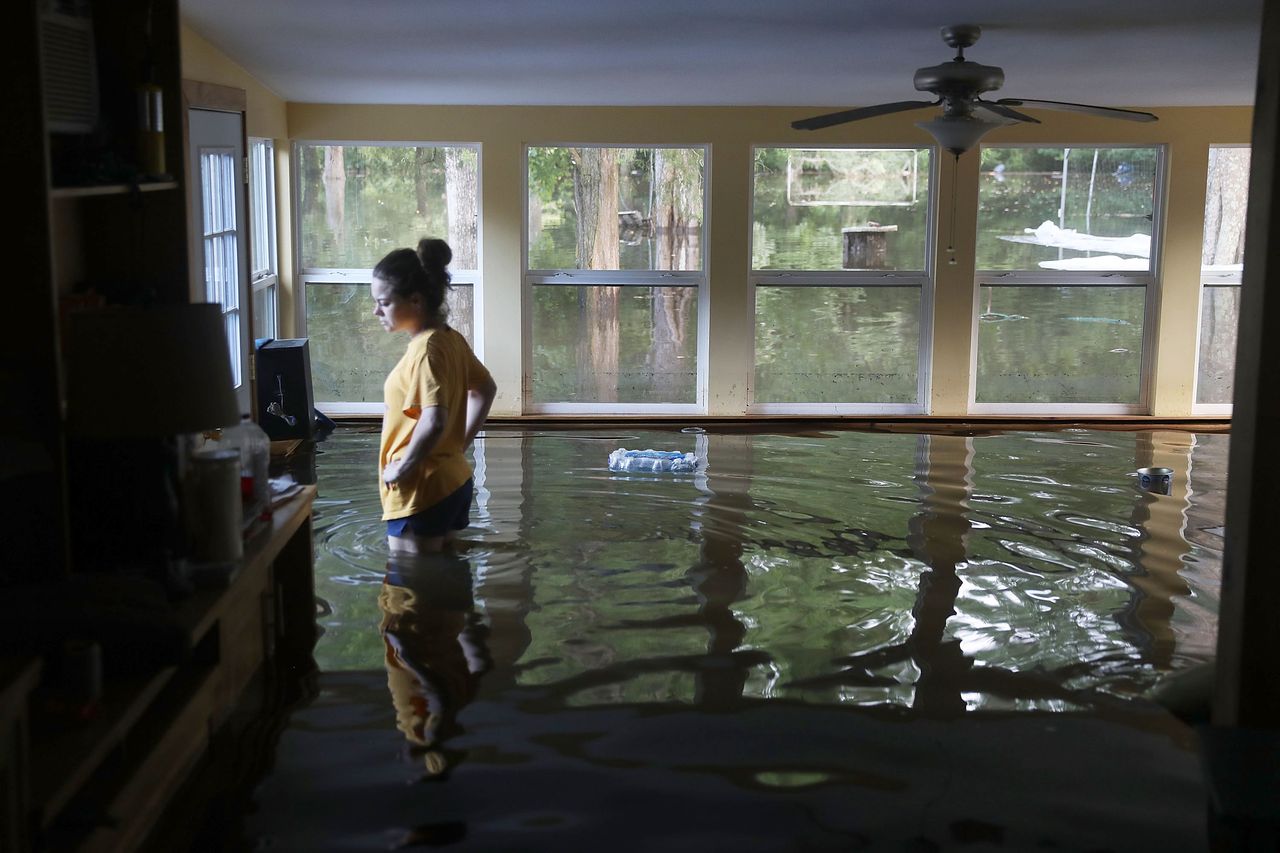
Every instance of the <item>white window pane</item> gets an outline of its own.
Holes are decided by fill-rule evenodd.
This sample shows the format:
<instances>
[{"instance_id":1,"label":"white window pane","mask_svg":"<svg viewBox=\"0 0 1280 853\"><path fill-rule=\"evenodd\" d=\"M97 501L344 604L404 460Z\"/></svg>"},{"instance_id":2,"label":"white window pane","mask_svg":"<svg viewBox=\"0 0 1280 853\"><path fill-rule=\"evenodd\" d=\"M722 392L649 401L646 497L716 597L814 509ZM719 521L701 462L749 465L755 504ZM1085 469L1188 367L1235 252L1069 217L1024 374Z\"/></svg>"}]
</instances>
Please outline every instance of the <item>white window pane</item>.
<instances>
[{"instance_id":1,"label":"white window pane","mask_svg":"<svg viewBox=\"0 0 1280 853\"><path fill-rule=\"evenodd\" d=\"M1103 403L1136 404L1140 400L1145 287L1023 286L980 287L976 400L980 403Z\"/></svg>"},{"instance_id":2,"label":"white window pane","mask_svg":"<svg viewBox=\"0 0 1280 853\"><path fill-rule=\"evenodd\" d=\"M596 286L543 286L533 287L533 395L535 402L666 403L696 403L697 390L697 287Z\"/></svg>"},{"instance_id":3,"label":"white window pane","mask_svg":"<svg viewBox=\"0 0 1280 853\"><path fill-rule=\"evenodd\" d=\"M1233 402L1233 388L1239 314L1242 289L1238 286L1205 286L1202 296L1198 361L1197 403L1213 404Z\"/></svg>"},{"instance_id":4,"label":"white window pane","mask_svg":"<svg viewBox=\"0 0 1280 853\"><path fill-rule=\"evenodd\" d=\"M528 154L529 203L528 256L529 269L658 270L696 271L703 269L705 152L699 148L530 147Z\"/></svg>"},{"instance_id":5,"label":"white window pane","mask_svg":"<svg viewBox=\"0 0 1280 853\"><path fill-rule=\"evenodd\" d=\"M416 246L421 237L436 236L447 240L453 252L452 270L478 270L478 148L470 146L337 146L306 144L298 146L297 174L300 185L300 249L303 268L371 268L392 249Z\"/></svg>"},{"instance_id":6,"label":"white window pane","mask_svg":"<svg viewBox=\"0 0 1280 853\"><path fill-rule=\"evenodd\" d=\"M220 305L223 310L234 383L238 387L242 380L241 349L241 331L238 278L239 272L235 209L235 190L234 151L224 148L207 148L200 151L202 199L202 220L205 290L206 300Z\"/></svg>"},{"instance_id":7,"label":"white window pane","mask_svg":"<svg viewBox=\"0 0 1280 853\"><path fill-rule=\"evenodd\" d=\"M372 315L373 305L368 282L347 284L307 283L304 288L314 396L316 402L382 402L383 384L387 375L405 351L408 336L386 332ZM451 309L450 323L470 340L468 327L460 326L452 316L455 309L459 315L469 316L474 286L455 283L446 300Z\"/></svg>"},{"instance_id":8,"label":"white window pane","mask_svg":"<svg viewBox=\"0 0 1280 853\"><path fill-rule=\"evenodd\" d=\"M274 237L275 225L273 146L270 141L258 140L251 143L249 187L250 193L251 245L251 257L252 275L254 279L275 274L276 270Z\"/></svg>"},{"instance_id":9,"label":"white window pane","mask_svg":"<svg viewBox=\"0 0 1280 853\"><path fill-rule=\"evenodd\" d=\"M830 270L851 269L925 270L929 209L930 152L926 149L812 149L760 148L754 154L752 265L754 269Z\"/></svg>"},{"instance_id":10,"label":"white window pane","mask_svg":"<svg viewBox=\"0 0 1280 853\"><path fill-rule=\"evenodd\" d=\"M217 270L219 260L216 245L216 238L206 237L204 241L204 267L205 293L206 301L219 304L223 304L222 283L222 278Z\"/></svg>"},{"instance_id":11,"label":"white window pane","mask_svg":"<svg viewBox=\"0 0 1280 853\"><path fill-rule=\"evenodd\" d=\"M207 235L213 232L217 228L214 218L214 209L213 200L215 196L216 168L217 159L215 155L201 154L201 172L202 234Z\"/></svg>"},{"instance_id":12,"label":"white window pane","mask_svg":"<svg viewBox=\"0 0 1280 853\"><path fill-rule=\"evenodd\" d=\"M225 327L230 354L230 359L233 381L233 386L239 387L242 382L241 350L239 345L240 337L240 319L237 311L224 314Z\"/></svg>"},{"instance_id":13,"label":"white window pane","mask_svg":"<svg viewBox=\"0 0 1280 853\"><path fill-rule=\"evenodd\" d=\"M462 283L454 281L446 292L445 301L446 314L448 324L456 330L474 347L473 321L474 309L474 286L468 283Z\"/></svg>"},{"instance_id":14,"label":"white window pane","mask_svg":"<svg viewBox=\"0 0 1280 853\"><path fill-rule=\"evenodd\" d=\"M1034 147L982 147L976 256L978 270L1073 270L1096 269L1149 271L1158 155L1158 148Z\"/></svg>"},{"instance_id":15,"label":"white window pane","mask_svg":"<svg viewBox=\"0 0 1280 853\"><path fill-rule=\"evenodd\" d=\"M239 303L240 290L237 284L237 277L240 267L238 259L238 241L236 235L233 231L220 235L216 238L220 255L220 271L223 277L224 307L228 310L235 310L241 307Z\"/></svg>"},{"instance_id":16,"label":"white window pane","mask_svg":"<svg viewBox=\"0 0 1280 853\"><path fill-rule=\"evenodd\" d=\"M753 402L762 403L917 403L921 288L915 287L763 287L756 289L755 344L756 366Z\"/></svg>"},{"instance_id":17,"label":"white window pane","mask_svg":"<svg viewBox=\"0 0 1280 853\"><path fill-rule=\"evenodd\" d=\"M276 284L264 287L255 287L253 295L254 311L253 317L254 331L254 338L276 338L277 334L278 289Z\"/></svg>"}]
</instances>

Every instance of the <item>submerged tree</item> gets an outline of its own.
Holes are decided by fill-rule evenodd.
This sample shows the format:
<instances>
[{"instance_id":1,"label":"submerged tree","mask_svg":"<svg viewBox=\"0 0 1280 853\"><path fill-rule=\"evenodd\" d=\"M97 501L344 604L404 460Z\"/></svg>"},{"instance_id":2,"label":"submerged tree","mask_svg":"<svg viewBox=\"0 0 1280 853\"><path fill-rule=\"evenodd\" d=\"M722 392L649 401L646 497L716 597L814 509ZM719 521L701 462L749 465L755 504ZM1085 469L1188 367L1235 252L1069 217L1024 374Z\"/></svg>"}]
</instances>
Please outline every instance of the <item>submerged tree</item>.
<instances>
[{"instance_id":1,"label":"submerged tree","mask_svg":"<svg viewBox=\"0 0 1280 853\"><path fill-rule=\"evenodd\" d=\"M1203 237L1203 264L1239 264L1243 262L1244 241L1250 162L1250 150L1246 148L1229 148L1215 147L1210 149L1205 217Z\"/></svg>"},{"instance_id":2,"label":"submerged tree","mask_svg":"<svg viewBox=\"0 0 1280 853\"><path fill-rule=\"evenodd\" d=\"M453 270L472 270L478 267L478 173L476 152L471 148L449 147L444 149L445 158L445 193L448 240L453 252L452 266ZM469 340L473 339L472 332L474 300L472 288L457 288L450 291L448 302L450 323Z\"/></svg>"},{"instance_id":3,"label":"submerged tree","mask_svg":"<svg viewBox=\"0 0 1280 853\"><path fill-rule=\"evenodd\" d=\"M618 177L617 148L575 148L570 150L574 181L574 204L577 217L577 240L576 257L579 268L593 270L615 270L619 268ZM619 291L618 286L587 286L579 290L579 356L581 364L589 366L590 375L582 378L592 384L588 392L598 402L617 401L620 334Z\"/></svg>"},{"instance_id":4,"label":"submerged tree","mask_svg":"<svg viewBox=\"0 0 1280 853\"><path fill-rule=\"evenodd\" d=\"M703 209L703 154L700 150L659 148L654 151L651 187L653 199L650 212L655 244L654 268L664 270L687 270L701 268L700 250L701 220ZM647 362L659 399L670 401L677 398L686 368L680 364L685 345L688 321L694 315L691 309L697 298L697 289L689 287L655 287L651 305L653 335Z\"/></svg>"},{"instance_id":5,"label":"submerged tree","mask_svg":"<svg viewBox=\"0 0 1280 853\"><path fill-rule=\"evenodd\" d=\"M1243 263L1250 160L1249 148L1210 148L1202 254L1202 265L1234 265ZM1201 385L1198 392L1199 402L1230 402L1233 389L1233 371L1239 315L1240 287L1205 287L1201 319L1200 354Z\"/></svg>"},{"instance_id":6,"label":"submerged tree","mask_svg":"<svg viewBox=\"0 0 1280 853\"><path fill-rule=\"evenodd\" d=\"M322 178L325 191L325 201L326 223L331 234L339 241L345 231L346 184L345 150L342 146L325 146L324 151L324 161Z\"/></svg>"}]
</instances>

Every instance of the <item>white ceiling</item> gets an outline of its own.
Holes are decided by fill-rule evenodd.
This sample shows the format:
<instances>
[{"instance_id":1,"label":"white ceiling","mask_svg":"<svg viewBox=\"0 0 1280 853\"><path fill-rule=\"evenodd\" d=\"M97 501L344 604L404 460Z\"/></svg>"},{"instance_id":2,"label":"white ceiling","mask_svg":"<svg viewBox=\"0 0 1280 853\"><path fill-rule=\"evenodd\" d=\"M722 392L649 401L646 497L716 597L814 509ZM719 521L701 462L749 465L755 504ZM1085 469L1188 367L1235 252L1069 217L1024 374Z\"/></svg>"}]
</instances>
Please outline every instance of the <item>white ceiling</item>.
<instances>
[{"instance_id":1,"label":"white ceiling","mask_svg":"<svg viewBox=\"0 0 1280 853\"><path fill-rule=\"evenodd\" d=\"M284 99L297 102L399 104L654 105L762 105L855 106L918 98L910 80L916 67L944 62L954 54L939 38L940 25L971 23L983 26L983 36L966 58L1005 68L1006 82L1000 96L1070 101L1112 106L1244 105L1253 103L1262 0L881 0L289 0L180 0L185 22Z\"/></svg>"}]
</instances>

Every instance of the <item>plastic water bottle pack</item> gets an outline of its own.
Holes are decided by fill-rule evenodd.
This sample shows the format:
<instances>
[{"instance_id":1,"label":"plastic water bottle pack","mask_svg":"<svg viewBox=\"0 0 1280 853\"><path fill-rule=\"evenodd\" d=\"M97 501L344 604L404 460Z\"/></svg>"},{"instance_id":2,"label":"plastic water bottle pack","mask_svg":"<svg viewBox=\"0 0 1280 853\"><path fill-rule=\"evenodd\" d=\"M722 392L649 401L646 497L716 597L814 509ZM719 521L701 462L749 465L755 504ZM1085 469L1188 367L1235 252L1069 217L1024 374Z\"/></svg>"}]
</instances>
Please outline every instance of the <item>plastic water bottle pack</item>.
<instances>
[{"instance_id":1,"label":"plastic water bottle pack","mask_svg":"<svg viewBox=\"0 0 1280 853\"><path fill-rule=\"evenodd\" d=\"M692 473L697 470L699 461L695 454L675 451L641 450L631 450L620 448L610 452L608 463L611 471L649 473Z\"/></svg>"}]
</instances>

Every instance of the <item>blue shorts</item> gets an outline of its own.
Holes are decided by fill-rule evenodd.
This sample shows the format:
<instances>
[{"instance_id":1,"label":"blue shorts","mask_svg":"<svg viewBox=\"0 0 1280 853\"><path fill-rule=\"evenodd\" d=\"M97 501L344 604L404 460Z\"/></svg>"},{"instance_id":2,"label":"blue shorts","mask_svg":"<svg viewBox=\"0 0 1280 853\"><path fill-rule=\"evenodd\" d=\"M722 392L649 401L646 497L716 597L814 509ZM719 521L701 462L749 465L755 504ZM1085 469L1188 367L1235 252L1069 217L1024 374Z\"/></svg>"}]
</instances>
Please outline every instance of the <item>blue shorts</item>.
<instances>
[{"instance_id":1,"label":"blue shorts","mask_svg":"<svg viewBox=\"0 0 1280 853\"><path fill-rule=\"evenodd\" d=\"M415 536L425 538L439 537L449 532L464 529L469 526L473 489L473 479L469 479L462 486L440 501L424 510L410 516L387 521L387 535L394 537Z\"/></svg>"}]
</instances>

